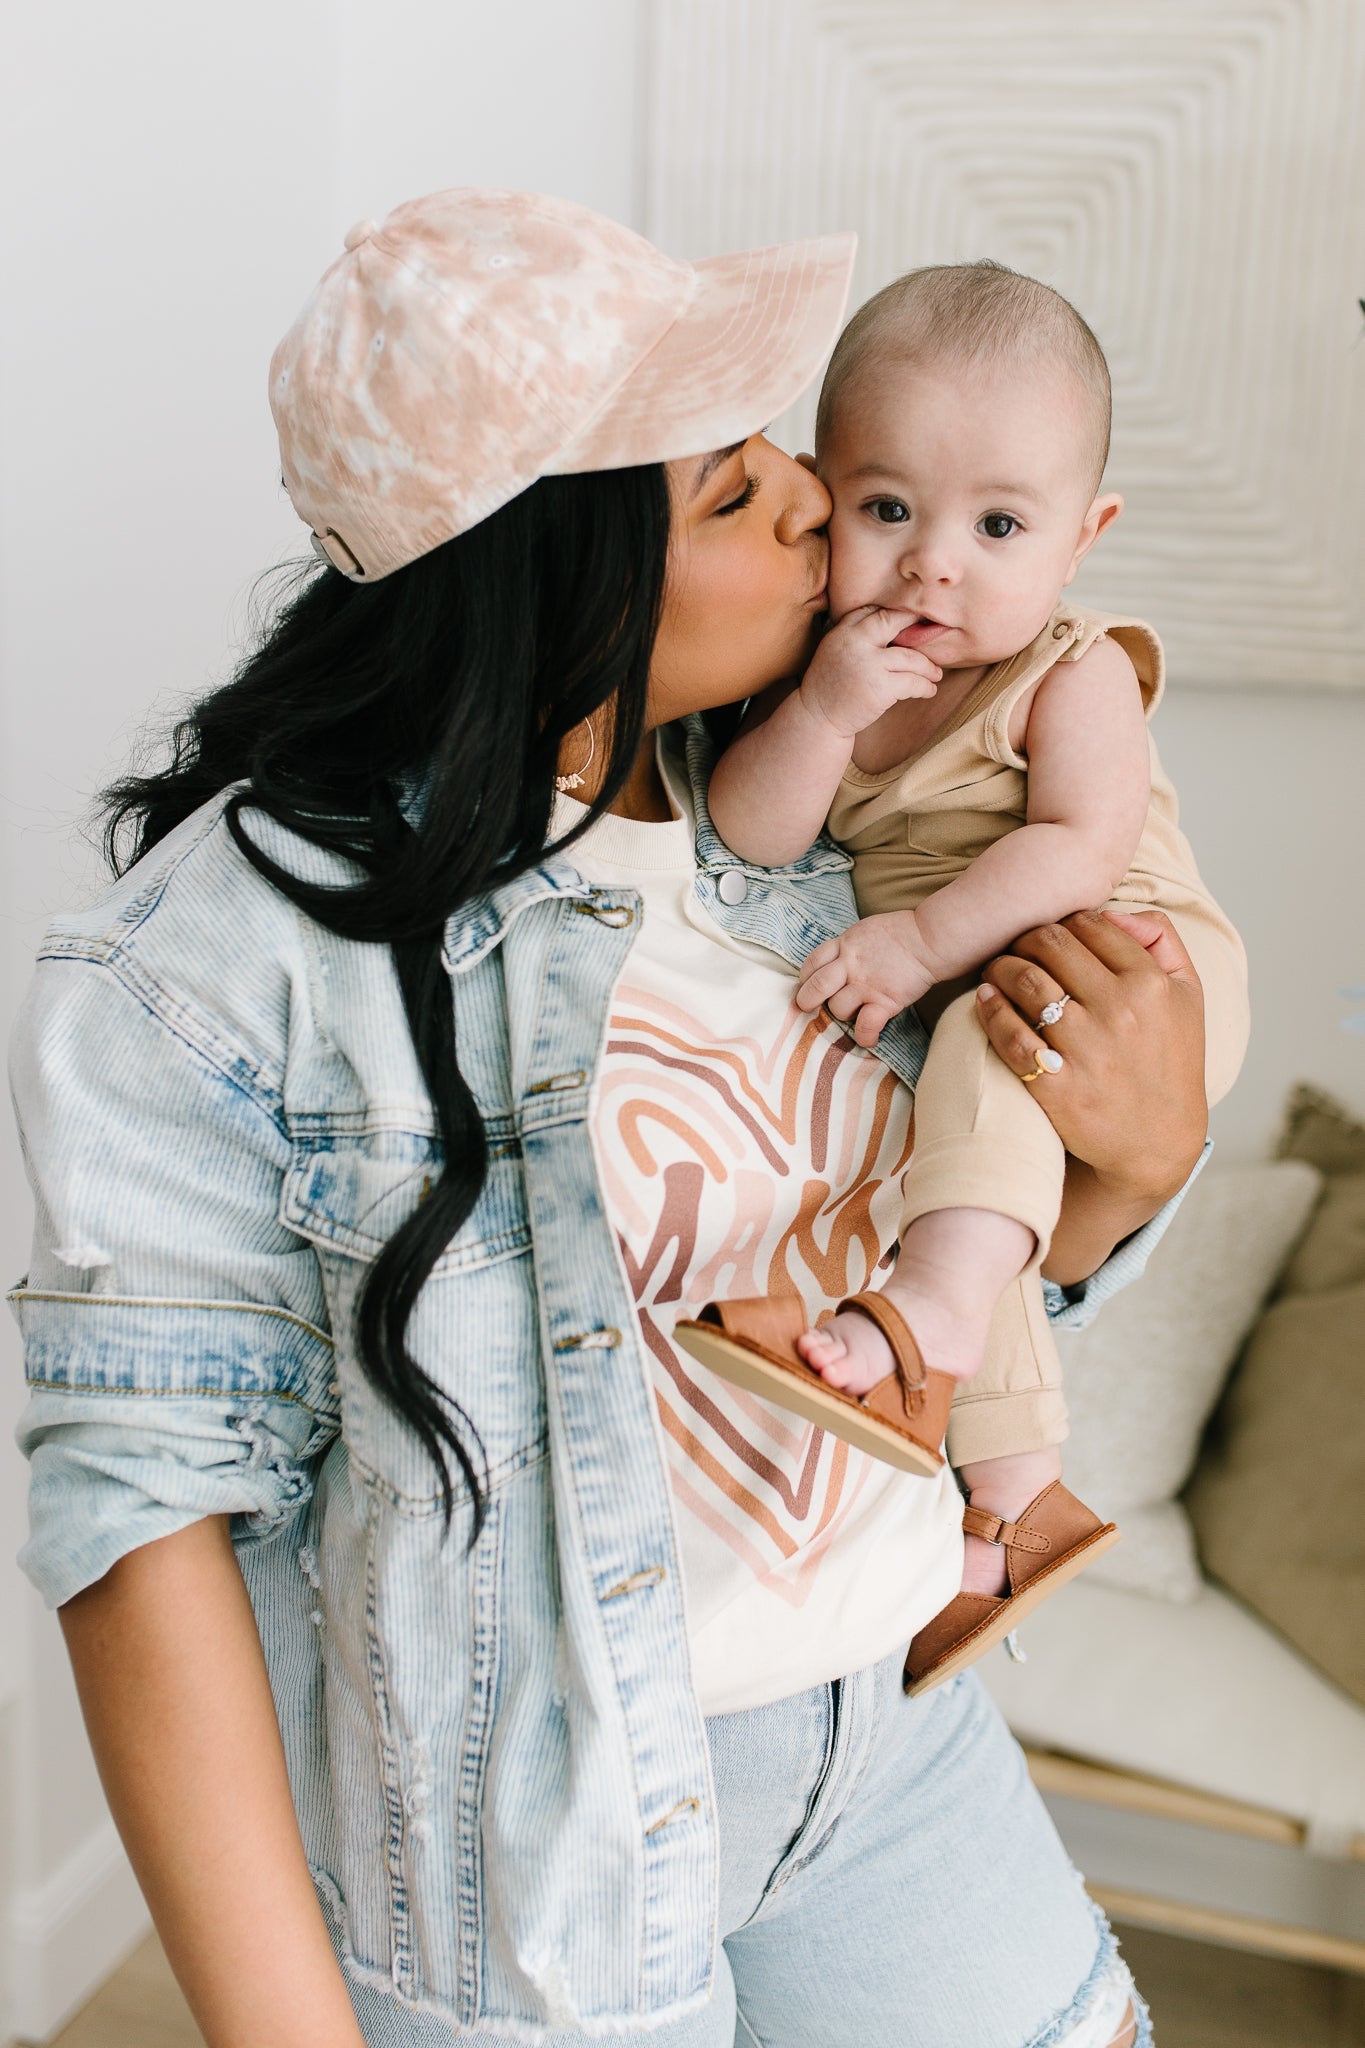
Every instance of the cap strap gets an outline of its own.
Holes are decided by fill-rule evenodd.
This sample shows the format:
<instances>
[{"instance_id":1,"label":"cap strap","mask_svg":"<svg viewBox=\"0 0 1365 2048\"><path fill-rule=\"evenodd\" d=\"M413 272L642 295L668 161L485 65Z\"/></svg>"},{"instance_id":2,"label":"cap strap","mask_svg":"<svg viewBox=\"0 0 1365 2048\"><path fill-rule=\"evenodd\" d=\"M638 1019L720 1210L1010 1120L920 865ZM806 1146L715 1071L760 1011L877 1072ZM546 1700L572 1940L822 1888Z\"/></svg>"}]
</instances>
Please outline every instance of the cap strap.
<instances>
[{"instance_id":1,"label":"cap strap","mask_svg":"<svg viewBox=\"0 0 1365 2048\"><path fill-rule=\"evenodd\" d=\"M311 545L315 553L351 580L363 580L365 573L357 558L344 541L329 527L321 535L315 531L310 535Z\"/></svg>"}]
</instances>

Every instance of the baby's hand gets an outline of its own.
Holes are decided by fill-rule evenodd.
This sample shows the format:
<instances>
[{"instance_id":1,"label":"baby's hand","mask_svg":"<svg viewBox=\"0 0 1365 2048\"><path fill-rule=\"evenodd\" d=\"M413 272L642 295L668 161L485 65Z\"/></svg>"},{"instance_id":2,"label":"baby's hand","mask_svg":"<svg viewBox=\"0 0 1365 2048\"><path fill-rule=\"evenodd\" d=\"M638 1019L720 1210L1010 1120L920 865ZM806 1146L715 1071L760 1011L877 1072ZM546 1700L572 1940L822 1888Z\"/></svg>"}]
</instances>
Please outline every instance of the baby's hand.
<instances>
[{"instance_id":1,"label":"baby's hand","mask_svg":"<svg viewBox=\"0 0 1365 2048\"><path fill-rule=\"evenodd\" d=\"M883 1027L906 1006L919 1000L939 977L923 955L914 912L905 911L873 915L852 925L838 938L816 948L804 963L796 996L798 1008L814 1011L823 1005L841 1022L856 1018L853 1035L859 1046L875 1046Z\"/></svg>"},{"instance_id":2,"label":"baby's hand","mask_svg":"<svg viewBox=\"0 0 1365 2048\"><path fill-rule=\"evenodd\" d=\"M933 697L943 670L921 651L887 644L918 617L917 613L869 605L850 611L826 632L802 680L799 692L808 709L825 720L840 737L850 739L876 721L890 706L907 698Z\"/></svg>"}]
</instances>

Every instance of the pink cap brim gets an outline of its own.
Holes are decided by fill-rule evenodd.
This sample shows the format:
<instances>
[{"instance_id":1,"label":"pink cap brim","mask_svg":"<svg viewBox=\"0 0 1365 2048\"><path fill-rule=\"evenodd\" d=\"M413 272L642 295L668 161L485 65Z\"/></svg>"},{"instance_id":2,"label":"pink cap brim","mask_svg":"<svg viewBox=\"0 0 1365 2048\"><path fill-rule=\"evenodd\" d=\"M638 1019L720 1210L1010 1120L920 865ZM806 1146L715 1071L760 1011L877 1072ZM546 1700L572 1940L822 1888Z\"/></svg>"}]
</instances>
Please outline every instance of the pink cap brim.
<instances>
[{"instance_id":1,"label":"pink cap brim","mask_svg":"<svg viewBox=\"0 0 1365 2048\"><path fill-rule=\"evenodd\" d=\"M697 289L688 307L634 368L591 422L545 466L547 473L573 473L667 461L703 454L745 439L768 424L806 389L830 352L840 330L849 291L856 241L853 234L837 234L696 262Z\"/></svg>"}]
</instances>

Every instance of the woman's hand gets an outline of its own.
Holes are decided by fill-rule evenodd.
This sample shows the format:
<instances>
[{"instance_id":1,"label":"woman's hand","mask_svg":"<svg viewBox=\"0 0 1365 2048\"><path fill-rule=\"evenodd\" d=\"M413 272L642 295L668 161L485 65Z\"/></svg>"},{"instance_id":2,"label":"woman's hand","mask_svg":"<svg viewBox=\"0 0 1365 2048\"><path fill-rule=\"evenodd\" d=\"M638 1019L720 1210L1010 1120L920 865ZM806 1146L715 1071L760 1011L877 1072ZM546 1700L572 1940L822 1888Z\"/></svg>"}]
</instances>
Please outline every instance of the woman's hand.
<instances>
[{"instance_id":1,"label":"woman's hand","mask_svg":"<svg viewBox=\"0 0 1365 2048\"><path fill-rule=\"evenodd\" d=\"M1185 1184L1202 1151L1207 1131L1202 986L1171 921L1160 913L1086 912L1027 933L988 966L979 998L982 1021L1000 1057L1019 1075L1034 1071L1040 1050L1061 1054L1063 1065L1029 1084L1069 1153L1063 1212L1043 1271L1065 1285L1087 1278L1122 1239L1147 1221ZM1041 1012L1068 996L1058 1022L1040 1027Z\"/></svg>"}]
</instances>

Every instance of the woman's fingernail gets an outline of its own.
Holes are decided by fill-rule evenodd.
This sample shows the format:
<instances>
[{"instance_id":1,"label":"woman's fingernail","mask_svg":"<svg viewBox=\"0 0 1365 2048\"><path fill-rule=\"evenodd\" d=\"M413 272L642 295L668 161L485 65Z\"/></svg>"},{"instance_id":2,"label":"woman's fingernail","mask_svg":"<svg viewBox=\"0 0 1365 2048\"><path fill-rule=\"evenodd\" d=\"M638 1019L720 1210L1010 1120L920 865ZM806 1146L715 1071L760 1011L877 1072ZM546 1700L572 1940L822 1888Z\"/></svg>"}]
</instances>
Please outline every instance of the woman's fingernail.
<instances>
[{"instance_id":1,"label":"woman's fingernail","mask_svg":"<svg viewBox=\"0 0 1365 2048\"><path fill-rule=\"evenodd\" d=\"M994 998L997 992L993 986L987 983L982 983L979 987L977 993L978 1001L985 1002Z\"/></svg>"},{"instance_id":2,"label":"woman's fingernail","mask_svg":"<svg viewBox=\"0 0 1365 2048\"><path fill-rule=\"evenodd\" d=\"M1064 1063L1063 1056L1058 1052L1049 1048L1044 1048L1039 1051L1037 1056L1039 1065L1046 1071L1050 1073L1056 1073L1062 1068Z\"/></svg>"}]
</instances>

